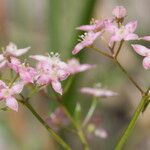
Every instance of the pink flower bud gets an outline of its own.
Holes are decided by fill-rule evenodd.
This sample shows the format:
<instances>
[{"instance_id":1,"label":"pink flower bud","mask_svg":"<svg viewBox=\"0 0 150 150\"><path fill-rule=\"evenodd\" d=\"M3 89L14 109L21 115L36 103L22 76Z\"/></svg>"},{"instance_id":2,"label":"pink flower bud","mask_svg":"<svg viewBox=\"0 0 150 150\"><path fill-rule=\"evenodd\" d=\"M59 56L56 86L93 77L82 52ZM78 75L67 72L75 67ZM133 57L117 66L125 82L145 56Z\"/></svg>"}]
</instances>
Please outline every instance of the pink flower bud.
<instances>
[{"instance_id":1,"label":"pink flower bud","mask_svg":"<svg viewBox=\"0 0 150 150\"><path fill-rule=\"evenodd\" d=\"M113 11L112 13L117 19L121 19L125 17L127 12L125 8L122 6L116 6Z\"/></svg>"}]
</instances>

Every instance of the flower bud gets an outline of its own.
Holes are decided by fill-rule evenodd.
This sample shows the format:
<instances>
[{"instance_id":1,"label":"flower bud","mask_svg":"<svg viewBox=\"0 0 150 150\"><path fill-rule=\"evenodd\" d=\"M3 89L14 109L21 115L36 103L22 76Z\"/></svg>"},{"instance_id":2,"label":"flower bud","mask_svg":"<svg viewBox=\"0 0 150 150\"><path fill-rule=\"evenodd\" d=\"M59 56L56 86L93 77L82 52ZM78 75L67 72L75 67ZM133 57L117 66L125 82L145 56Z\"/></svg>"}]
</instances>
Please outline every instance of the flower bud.
<instances>
[{"instance_id":1,"label":"flower bud","mask_svg":"<svg viewBox=\"0 0 150 150\"><path fill-rule=\"evenodd\" d=\"M116 6L113 11L112 14L118 19L123 19L126 15L127 11L126 10L123 6Z\"/></svg>"}]
</instances>

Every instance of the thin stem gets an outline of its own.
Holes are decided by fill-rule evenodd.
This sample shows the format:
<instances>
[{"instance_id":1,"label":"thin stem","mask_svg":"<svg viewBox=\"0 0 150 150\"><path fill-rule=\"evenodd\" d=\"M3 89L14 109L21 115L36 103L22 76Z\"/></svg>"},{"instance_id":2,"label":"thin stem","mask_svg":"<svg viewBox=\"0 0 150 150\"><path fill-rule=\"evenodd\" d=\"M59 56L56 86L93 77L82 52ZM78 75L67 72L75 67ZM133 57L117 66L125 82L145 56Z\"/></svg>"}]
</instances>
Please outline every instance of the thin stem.
<instances>
[{"instance_id":1,"label":"thin stem","mask_svg":"<svg viewBox=\"0 0 150 150\"><path fill-rule=\"evenodd\" d=\"M66 108L60 101L58 98L57 100L61 106L68 118L71 122L77 131L77 133L83 145L84 149L85 150L89 150L89 147L86 139L83 132L81 127L77 124L71 115Z\"/></svg>"},{"instance_id":2,"label":"thin stem","mask_svg":"<svg viewBox=\"0 0 150 150\"><path fill-rule=\"evenodd\" d=\"M115 61L118 66L124 73L135 86L141 93L143 96L144 92L142 89L137 83L128 73L116 58Z\"/></svg>"},{"instance_id":3,"label":"thin stem","mask_svg":"<svg viewBox=\"0 0 150 150\"><path fill-rule=\"evenodd\" d=\"M114 58L116 59L120 52L123 44L125 42L123 40L121 41L116 53Z\"/></svg>"},{"instance_id":4,"label":"thin stem","mask_svg":"<svg viewBox=\"0 0 150 150\"><path fill-rule=\"evenodd\" d=\"M91 47L91 48L99 53L104 56L108 58L112 59L114 58L110 55L94 47Z\"/></svg>"},{"instance_id":5,"label":"thin stem","mask_svg":"<svg viewBox=\"0 0 150 150\"><path fill-rule=\"evenodd\" d=\"M79 126L74 119L67 109L62 102L62 97L59 97L53 89L52 87L52 89L54 92L57 102L59 103L63 110L66 115L76 130L79 137L81 141L84 148L84 150L89 150L89 146L83 131L82 129L83 128Z\"/></svg>"},{"instance_id":6,"label":"thin stem","mask_svg":"<svg viewBox=\"0 0 150 150\"><path fill-rule=\"evenodd\" d=\"M110 58L110 59L115 61L115 62L118 66L125 74L128 78L135 86L141 93L143 95L145 93L142 89L137 83L128 73L120 63L117 59L106 53L105 53L94 47L93 46L93 50L95 50L101 54L102 55L108 58Z\"/></svg>"},{"instance_id":7,"label":"thin stem","mask_svg":"<svg viewBox=\"0 0 150 150\"><path fill-rule=\"evenodd\" d=\"M129 135L130 135L132 131L135 126L139 116L142 111L143 108L148 97L147 96L143 96L136 110L135 111L133 116L128 126L120 140L116 146L115 150L122 150L122 148L125 143L129 137Z\"/></svg>"},{"instance_id":8,"label":"thin stem","mask_svg":"<svg viewBox=\"0 0 150 150\"><path fill-rule=\"evenodd\" d=\"M57 142L61 145L62 145L62 147L66 150L71 150L70 146L64 142L62 138L55 133L49 126L40 116L34 109L30 104L30 103L24 100L22 101L18 101L24 104L31 112L38 120L48 131Z\"/></svg>"},{"instance_id":9,"label":"thin stem","mask_svg":"<svg viewBox=\"0 0 150 150\"><path fill-rule=\"evenodd\" d=\"M17 74L14 79L10 82L9 86L10 88L13 84L18 78L19 77L18 74Z\"/></svg>"},{"instance_id":10,"label":"thin stem","mask_svg":"<svg viewBox=\"0 0 150 150\"><path fill-rule=\"evenodd\" d=\"M97 105L97 100L95 96L94 99L93 98L92 103L86 116L83 122L83 127L88 123L92 116L95 110Z\"/></svg>"}]
</instances>

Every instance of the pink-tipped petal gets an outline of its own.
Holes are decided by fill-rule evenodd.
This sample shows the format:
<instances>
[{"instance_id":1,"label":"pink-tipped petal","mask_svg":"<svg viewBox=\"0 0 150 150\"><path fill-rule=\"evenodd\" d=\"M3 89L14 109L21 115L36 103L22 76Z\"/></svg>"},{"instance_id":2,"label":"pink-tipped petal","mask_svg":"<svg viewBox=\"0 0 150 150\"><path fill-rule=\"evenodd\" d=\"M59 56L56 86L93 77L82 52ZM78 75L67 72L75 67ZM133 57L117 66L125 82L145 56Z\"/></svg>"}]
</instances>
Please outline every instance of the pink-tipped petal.
<instances>
[{"instance_id":1,"label":"pink-tipped petal","mask_svg":"<svg viewBox=\"0 0 150 150\"><path fill-rule=\"evenodd\" d=\"M61 83L58 81L52 81L51 83L54 90L61 95L62 95L62 90Z\"/></svg>"},{"instance_id":2,"label":"pink-tipped petal","mask_svg":"<svg viewBox=\"0 0 150 150\"><path fill-rule=\"evenodd\" d=\"M96 29L96 25L94 24L92 25L83 25L79 27L75 28L78 30L87 31L92 31Z\"/></svg>"},{"instance_id":3,"label":"pink-tipped petal","mask_svg":"<svg viewBox=\"0 0 150 150\"><path fill-rule=\"evenodd\" d=\"M74 55L80 52L84 47L83 43L78 43L73 50L72 53Z\"/></svg>"},{"instance_id":4,"label":"pink-tipped petal","mask_svg":"<svg viewBox=\"0 0 150 150\"><path fill-rule=\"evenodd\" d=\"M133 40L137 40L138 39L138 35L136 34L130 33L132 34L128 34L124 39L126 41Z\"/></svg>"},{"instance_id":5,"label":"pink-tipped petal","mask_svg":"<svg viewBox=\"0 0 150 150\"><path fill-rule=\"evenodd\" d=\"M150 54L150 49L149 49L144 46L136 44L132 44L133 49L137 52L135 53L137 53L142 56L149 56Z\"/></svg>"},{"instance_id":6,"label":"pink-tipped petal","mask_svg":"<svg viewBox=\"0 0 150 150\"><path fill-rule=\"evenodd\" d=\"M16 111L18 111L18 104L17 100L13 97L8 97L6 100L6 106L7 106L13 110Z\"/></svg>"},{"instance_id":7,"label":"pink-tipped petal","mask_svg":"<svg viewBox=\"0 0 150 150\"><path fill-rule=\"evenodd\" d=\"M102 34L102 32L95 32L97 33L93 32L88 32L85 36L83 40L84 41L82 41L76 45L72 52L72 54L76 54L82 50L84 48L91 46L94 42L98 36Z\"/></svg>"},{"instance_id":8,"label":"pink-tipped petal","mask_svg":"<svg viewBox=\"0 0 150 150\"><path fill-rule=\"evenodd\" d=\"M137 21L133 21L129 22L129 23L125 25L125 28L129 31L127 32L132 33L136 30L137 26Z\"/></svg>"},{"instance_id":9,"label":"pink-tipped petal","mask_svg":"<svg viewBox=\"0 0 150 150\"><path fill-rule=\"evenodd\" d=\"M150 57L145 57L143 60L143 65L146 70L149 69L150 69Z\"/></svg>"},{"instance_id":10,"label":"pink-tipped petal","mask_svg":"<svg viewBox=\"0 0 150 150\"><path fill-rule=\"evenodd\" d=\"M139 38L146 41L150 41L150 36L145 36L143 37Z\"/></svg>"}]
</instances>

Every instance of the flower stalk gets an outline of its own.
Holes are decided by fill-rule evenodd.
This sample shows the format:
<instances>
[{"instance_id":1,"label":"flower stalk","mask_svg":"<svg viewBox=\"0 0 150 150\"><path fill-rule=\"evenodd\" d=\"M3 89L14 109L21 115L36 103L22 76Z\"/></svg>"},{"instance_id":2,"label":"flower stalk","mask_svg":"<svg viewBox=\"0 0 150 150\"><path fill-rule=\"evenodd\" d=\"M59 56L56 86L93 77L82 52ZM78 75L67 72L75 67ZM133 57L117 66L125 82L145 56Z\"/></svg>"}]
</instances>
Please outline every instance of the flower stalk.
<instances>
[{"instance_id":1,"label":"flower stalk","mask_svg":"<svg viewBox=\"0 0 150 150\"><path fill-rule=\"evenodd\" d=\"M144 107L146 100L147 102L148 96L146 95L144 96L143 96L136 110L135 111L133 116L128 126L125 131L120 140L116 146L115 150L122 150L122 148L125 143L129 137L131 133L135 126L140 114L141 114L142 111Z\"/></svg>"},{"instance_id":2,"label":"flower stalk","mask_svg":"<svg viewBox=\"0 0 150 150\"><path fill-rule=\"evenodd\" d=\"M64 140L52 130L49 126L40 116L34 109L29 102L25 100L21 100L20 102L20 100L18 101L25 105L36 118L48 131L55 140L66 150L71 150L70 146L64 142Z\"/></svg>"}]
</instances>

